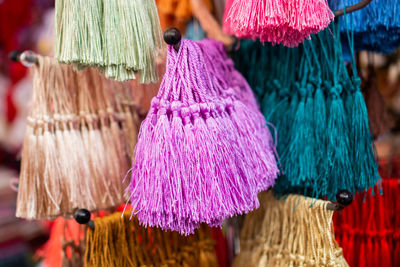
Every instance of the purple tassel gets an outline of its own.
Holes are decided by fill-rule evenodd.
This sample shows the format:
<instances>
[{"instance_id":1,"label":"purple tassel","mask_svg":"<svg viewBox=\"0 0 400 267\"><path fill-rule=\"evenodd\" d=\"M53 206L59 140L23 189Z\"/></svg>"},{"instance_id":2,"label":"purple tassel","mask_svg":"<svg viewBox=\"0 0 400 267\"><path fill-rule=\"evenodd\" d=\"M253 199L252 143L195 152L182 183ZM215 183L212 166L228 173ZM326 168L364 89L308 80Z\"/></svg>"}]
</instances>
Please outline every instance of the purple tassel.
<instances>
[{"instance_id":1,"label":"purple tassel","mask_svg":"<svg viewBox=\"0 0 400 267\"><path fill-rule=\"evenodd\" d=\"M201 222L214 226L220 226L225 218L251 211L259 206L257 195L260 191L271 188L279 172L276 162L272 139L263 117L255 103L254 96L245 92L249 89L247 83L233 67L218 43L211 41L195 42L182 39L179 53L169 46L166 72L158 94L152 101L149 113L142 123L136 147L129 190L131 203L140 223L146 226L157 226L163 229L178 231L182 234L192 234ZM242 100L246 96L251 99ZM249 103L254 106L248 108Z\"/></svg>"}]
</instances>

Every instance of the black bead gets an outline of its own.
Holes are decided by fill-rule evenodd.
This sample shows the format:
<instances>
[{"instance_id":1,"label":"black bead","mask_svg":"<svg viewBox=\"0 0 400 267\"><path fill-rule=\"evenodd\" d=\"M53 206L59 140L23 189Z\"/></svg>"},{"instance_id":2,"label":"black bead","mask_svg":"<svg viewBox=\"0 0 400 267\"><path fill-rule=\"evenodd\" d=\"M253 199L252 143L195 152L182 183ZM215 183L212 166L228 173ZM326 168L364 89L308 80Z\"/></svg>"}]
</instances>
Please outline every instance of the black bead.
<instances>
[{"instance_id":1,"label":"black bead","mask_svg":"<svg viewBox=\"0 0 400 267\"><path fill-rule=\"evenodd\" d=\"M353 196L352 193L346 190L341 190L337 193L336 197L337 201L340 205L347 206L351 204L353 200Z\"/></svg>"},{"instance_id":2,"label":"black bead","mask_svg":"<svg viewBox=\"0 0 400 267\"><path fill-rule=\"evenodd\" d=\"M170 27L164 31L163 37L165 42L170 45L176 45L180 43L181 39L181 34L178 29L174 27Z\"/></svg>"},{"instance_id":3,"label":"black bead","mask_svg":"<svg viewBox=\"0 0 400 267\"><path fill-rule=\"evenodd\" d=\"M17 50L14 50L10 52L9 55L9 59L12 61L17 62L19 61L19 57L21 54L21 52Z\"/></svg>"},{"instance_id":4,"label":"black bead","mask_svg":"<svg viewBox=\"0 0 400 267\"><path fill-rule=\"evenodd\" d=\"M90 221L91 215L91 213L86 209L79 209L75 211L74 215L74 219L80 224L86 224Z\"/></svg>"}]
</instances>

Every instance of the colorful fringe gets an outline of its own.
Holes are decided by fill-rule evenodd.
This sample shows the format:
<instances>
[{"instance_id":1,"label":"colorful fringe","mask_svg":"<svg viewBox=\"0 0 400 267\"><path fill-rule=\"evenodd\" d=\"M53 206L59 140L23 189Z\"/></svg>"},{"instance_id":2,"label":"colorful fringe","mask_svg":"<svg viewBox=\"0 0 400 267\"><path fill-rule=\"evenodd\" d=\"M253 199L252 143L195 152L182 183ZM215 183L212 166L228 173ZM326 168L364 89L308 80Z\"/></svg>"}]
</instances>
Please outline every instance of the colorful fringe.
<instances>
[{"instance_id":1,"label":"colorful fringe","mask_svg":"<svg viewBox=\"0 0 400 267\"><path fill-rule=\"evenodd\" d=\"M208 227L204 225L192 235L184 237L175 232L165 232L158 228L145 228L141 227L136 219L132 220L128 214L115 213L102 218L94 218L95 230L87 228L86 239L86 250L84 258L86 267L150 266L183 266L204 267L218 266L214 249L215 243L211 236L211 231Z\"/></svg>"},{"instance_id":2,"label":"colorful fringe","mask_svg":"<svg viewBox=\"0 0 400 267\"><path fill-rule=\"evenodd\" d=\"M279 194L298 193L313 197L327 196L329 200L334 200L338 191L344 189L352 192L363 191L377 184L380 178L377 170L372 137L370 132L367 110L360 89L360 80L353 67L353 77L349 77L341 55L341 46L337 24L333 25L297 48L289 49L281 46L275 47L244 41L240 43L240 49L234 53L234 57L237 67L244 75L257 97L266 120L271 122L276 126L278 139L278 152L284 173L278 179L274 188ZM332 37L332 31L336 36Z\"/></svg>"},{"instance_id":3,"label":"colorful fringe","mask_svg":"<svg viewBox=\"0 0 400 267\"><path fill-rule=\"evenodd\" d=\"M233 62L227 58L222 45L212 40L197 42L182 39L179 53L169 46L166 72L158 94L152 101L150 111L141 126L132 169L131 183L129 187L131 203L140 223L145 226L158 226L162 228L178 231L183 234L190 234L202 223L220 226L223 219L255 209L259 206L257 194L271 187L279 172L275 159L274 143L262 115L258 110L250 89L243 78L233 67Z\"/></svg>"},{"instance_id":4,"label":"colorful fringe","mask_svg":"<svg viewBox=\"0 0 400 267\"><path fill-rule=\"evenodd\" d=\"M386 178L382 180L383 184L383 194L376 194L372 196L370 192L362 194L357 194L352 204L339 213L335 214L334 219L335 231L338 243L342 246L344 255L350 266L358 267L381 266L400 266L400 205L399 201L400 189L400 180L397 178ZM377 186L374 191L379 192Z\"/></svg>"},{"instance_id":5,"label":"colorful fringe","mask_svg":"<svg viewBox=\"0 0 400 267\"><path fill-rule=\"evenodd\" d=\"M318 32L326 28L330 23L334 16L330 9L326 0L315 0L311 1L307 0L227 0L225 8L224 23L224 32L234 35L239 38L259 39L262 42L270 42L273 44L282 44L289 47L295 47L304 41L304 39L310 39L310 35Z\"/></svg>"},{"instance_id":6,"label":"colorful fringe","mask_svg":"<svg viewBox=\"0 0 400 267\"><path fill-rule=\"evenodd\" d=\"M124 186L121 181L128 168L140 123L134 98L129 85L106 80L96 69L87 69L81 72L75 72L70 65L61 65L51 58L38 56L39 65L33 66L34 72L33 98L22 154L21 169L18 192L16 216L28 219L53 219L59 216L71 217L75 209L83 207L92 211L116 206L124 202Z\"/></svg>"},{"instance_id":7,"label":"colorful fringe","mask_svg":"<svg viewBox=\"0 0 400 267\"><path fill-rule=\"evenodd\" d=\"M366 50L384 53L393 53L400 45L400 19L399 12L400 0L380 0L378 1L373 1L364 8L355 12L350 15L346 15L340 18L341 24L340 30L344 35L349 30L354 31L355 39L355 50ZM333 10L341 9L359 2L359 0L328 0L329 3Z\"/></svg>"},{"instance_id":8,"label":"colorful fringe","mask_svg":"<svg viewBox=\"0 0 400 267\"><path fill-rule=\"evenodd\" d=\"M343 256L341 248L336 243L332 227L332 218L334 211L327 209L328 201L318 200L297 195L288 195L280 200L274 198L272 191L260 193L260 199L261 207L257 210L246 215L240 238L240 252L234 260L233 267L276 266L348 266Z\"/></svg>"},{"instance_id":9,"label":"colorful fringe","mask_svg":"<svg viewBox=\"0 0 400 267\"><path fill-rule=\"evenodd\" d=\"M161 31L156 6L154 0L93 0L89 1L71 0L57 0L55 5L56 19L56 49L55 56L60 62L75 64L76 68L91 67L96 67L107 77L122 81L135 79L138 72L140 83L156 82L158 78L155 63L156 50L161 48Z\"/></svg>"}]
</instances>

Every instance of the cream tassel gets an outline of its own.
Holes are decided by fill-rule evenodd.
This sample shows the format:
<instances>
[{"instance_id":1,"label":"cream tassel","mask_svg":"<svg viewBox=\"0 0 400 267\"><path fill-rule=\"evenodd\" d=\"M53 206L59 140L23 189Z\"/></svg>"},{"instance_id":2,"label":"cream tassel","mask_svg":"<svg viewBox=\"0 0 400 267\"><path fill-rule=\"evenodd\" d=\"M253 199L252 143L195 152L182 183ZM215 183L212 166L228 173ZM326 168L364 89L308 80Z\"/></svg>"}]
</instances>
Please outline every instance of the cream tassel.
<instances>
[{"instance_id":1,"label":"cream tassel","mask_svg":"<svg viewBox=\"0 0 400 267\"><path fill-rule=\"evenodd\" d=\"M342 255L342 250L338 245L334 237L332 221L333 212L326 207L329 202L310 198L298 195L289 195L280 200L275 199L272 191L260 193L259 197L261 205L261 208L251 213L246 216L240 239L241 245L241 249L234 261L233 267L248 266L349 266Z\"/></svg>"}]
</instances>

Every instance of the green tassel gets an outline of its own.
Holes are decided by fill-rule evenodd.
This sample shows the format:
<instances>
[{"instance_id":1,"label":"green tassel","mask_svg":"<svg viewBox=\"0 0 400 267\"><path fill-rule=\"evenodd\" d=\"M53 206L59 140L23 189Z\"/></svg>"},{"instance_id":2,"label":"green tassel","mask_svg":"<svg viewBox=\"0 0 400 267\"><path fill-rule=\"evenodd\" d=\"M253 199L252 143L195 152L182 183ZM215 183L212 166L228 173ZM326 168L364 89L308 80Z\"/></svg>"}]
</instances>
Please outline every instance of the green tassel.
<instances>
[{"instance_id":1,"label":"green tassel","mask_svg":"<svg viewBox=\"0 0 400 267\"><path fill-rule=\"evenodd\" d=\"M154 0L92 0L88 1L78 0L56 0L56 51L55 56L60 62L74 64L78 70L84 67L97 67L107 77L122 81L134 79L139 75L139 83L157 82L158 78L155 60L157 50L162 47L160 25Z\"/></svg>"}]
</instances>

